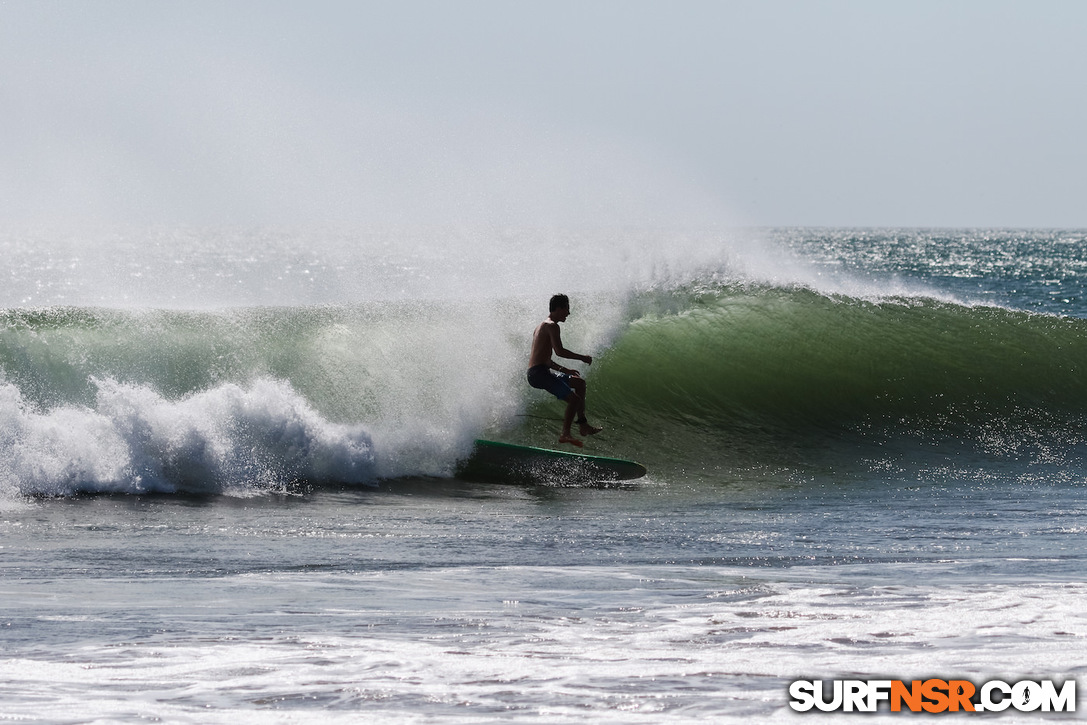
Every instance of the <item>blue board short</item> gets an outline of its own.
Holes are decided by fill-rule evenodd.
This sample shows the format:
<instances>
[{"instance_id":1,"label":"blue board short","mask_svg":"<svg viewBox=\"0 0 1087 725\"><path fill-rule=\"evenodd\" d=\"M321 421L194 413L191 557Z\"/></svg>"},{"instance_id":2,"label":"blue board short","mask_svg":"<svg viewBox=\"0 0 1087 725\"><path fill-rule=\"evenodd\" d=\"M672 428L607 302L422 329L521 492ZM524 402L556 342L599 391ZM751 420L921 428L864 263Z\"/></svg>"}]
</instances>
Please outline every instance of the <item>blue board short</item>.
<instances>
[{"instance_id":1,"label":"blue board short","mask_svg":"<svg viewBox=\"0 0 1087 725\"><path fill-rule=\"evenodd\" d=\"M552 370L546 365L538 365L527 369L527 380L532 387L548 391L561 400L565 400L573 391L568 382L570 376L565 373L560 373Z\"/></svg>"}]
</instances>

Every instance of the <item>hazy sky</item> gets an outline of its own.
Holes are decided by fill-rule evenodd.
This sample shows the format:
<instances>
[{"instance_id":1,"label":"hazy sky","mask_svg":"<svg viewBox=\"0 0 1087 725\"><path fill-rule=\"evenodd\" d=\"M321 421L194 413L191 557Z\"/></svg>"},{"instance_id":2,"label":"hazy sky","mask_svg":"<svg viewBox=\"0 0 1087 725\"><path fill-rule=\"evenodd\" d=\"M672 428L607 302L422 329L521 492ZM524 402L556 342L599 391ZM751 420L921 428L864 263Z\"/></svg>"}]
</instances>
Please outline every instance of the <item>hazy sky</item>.
<instances>
[{"instance_id":1,"label":"hazy sky","mask_svg":"<svg viewBox=\"0 0 1087 725\"><path fill-rule=\"evenodd\" d=\"M1087 227L1087 1L806 2L381 2L20 2L0 2L0 219L7 222L276 223L690 224Z\"/></svg>"}]
</instances>

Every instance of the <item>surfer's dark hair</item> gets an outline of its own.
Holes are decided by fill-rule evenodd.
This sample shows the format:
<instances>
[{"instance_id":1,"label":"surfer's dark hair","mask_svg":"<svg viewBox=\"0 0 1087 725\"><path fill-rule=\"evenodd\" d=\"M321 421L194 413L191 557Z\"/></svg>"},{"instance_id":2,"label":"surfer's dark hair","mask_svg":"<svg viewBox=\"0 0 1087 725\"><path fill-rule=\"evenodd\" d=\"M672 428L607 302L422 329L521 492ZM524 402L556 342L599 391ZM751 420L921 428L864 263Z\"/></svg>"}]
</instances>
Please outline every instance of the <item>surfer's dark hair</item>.
<instances>
[{"instance_id":1,"label":"surfer's dark hair","mask_svg":"<svg viewBox=\"0 0 1087 725\"><path fill-rule=\"evenodd\" d=\"M549 311L554 312L555 310L564 308L569 310L569 297L565 294L556 294L551 297L549 304Z\"/></svg>"}]
</instances>

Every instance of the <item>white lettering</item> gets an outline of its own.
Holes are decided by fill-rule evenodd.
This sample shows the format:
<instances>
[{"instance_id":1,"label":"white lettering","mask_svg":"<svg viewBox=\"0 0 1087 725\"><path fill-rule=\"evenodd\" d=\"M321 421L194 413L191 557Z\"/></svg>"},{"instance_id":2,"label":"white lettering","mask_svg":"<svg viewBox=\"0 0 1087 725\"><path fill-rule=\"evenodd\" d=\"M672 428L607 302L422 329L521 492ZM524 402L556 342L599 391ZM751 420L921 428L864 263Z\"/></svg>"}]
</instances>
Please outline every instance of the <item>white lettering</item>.
<instances>
[{"instance_id":1,"label":"white lettering","mask_svg":"<svg viewBox=\"0 0 1087 725\"><path fill-rule=\"evenodd\" d=\"M820 711L829 712L839 709L843 701L843 684L841 680L833 680L833 691L832 699L829 703L824 700L823 695L823 684L821 680L815 680L816 686L815 705Z\"/></svg>"},{"instance_id":2,"label":"white lettering","mask_svg":"<svg viewBox=\"0 0 1087 725\"><path fill-rule=\"evenodd\" d=\"M1042 707L1043 711L1050 711L1051 706L1054 711L1075 712L1076 704L1076 683L1075 679L1069 679L1063 684L1059 693L1057 692L1053 681L1048 680L1042 681L1041 685L1044 700Z\"/></svg>"},{"instance_id":3,"label":"white lettering","mask_svg":"<svg viewBox=\"0 0 1087 725\"><path fill-rule=\"evenodd\" d=\"M790 684L789 692L792 699L789 704L792 709L799 712L808 712L815 704L815 685L812 681L798 680Z\"/></svg>"},{"instance_id":4,"label":"white lettering","mask_svg":"<svg viewBox=\"0 0 1087 725\"><path fill-rule=\"evenodd\" d=\"M1002 711L1008 708L1011 704L1011 700L1012 688L1005 682L998 680L992 680L983 685L980 692L980 699L984 709L983 711ZM1002 694L1002 698L996 702L992 698L993 690L998 691Z\"/></svg>"},{"instance_id":5,"label":"white lettering","mask_svg":"<svg viewBox=\"0 0 1087 725\"><path fill-rule=\"evenodd\" d=\"M891 680L868 680L869 689L867 701L867 711L872 712L878 711L879 701L889 701L890 697Z\"/></svg>"},{"instance_id":6,"label":"white lettering","mask_svg":"<svg viewBox=\"0 0 1087 725\"><path fill-rule=\"evenodd\" d=\"M861 680L846 680L844 684L844 692L843 697L844 711L851 712L855 710L863 712L868 711L867 702L867 697L868 687L865 681Z\"/></svg>"}]
</instances>

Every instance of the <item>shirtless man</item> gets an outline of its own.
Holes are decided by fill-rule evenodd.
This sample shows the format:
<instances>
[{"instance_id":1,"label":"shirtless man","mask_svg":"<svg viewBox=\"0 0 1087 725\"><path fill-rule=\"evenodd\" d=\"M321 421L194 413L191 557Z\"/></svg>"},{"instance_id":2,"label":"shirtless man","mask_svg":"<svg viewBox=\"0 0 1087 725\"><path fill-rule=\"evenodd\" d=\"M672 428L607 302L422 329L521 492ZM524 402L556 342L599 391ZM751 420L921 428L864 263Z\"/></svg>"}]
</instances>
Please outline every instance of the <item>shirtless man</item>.
<instances>
[{"instance_id":1,"label":"shirtless man","mask_svg":"<svg viewBox=\"0 0 1087 725\"><path fill-rule=\"evenodd\" d=\"M552 360L552 353L563 358L580 360L590 365L593 357L572 352L563 347L560 336L559 324L567 319L570 313L568 295L558 294L551 297L549 317L539 324L533 335L527 378L532 387L545 390L567 402L562 431L559 442L581 447L583 442L571 434L571 428L576 412L580 435L587 436L600 432L602 428L590 426L585 415L586 383L577 371L559 365Z\"/></svg>"}]
</instances>

